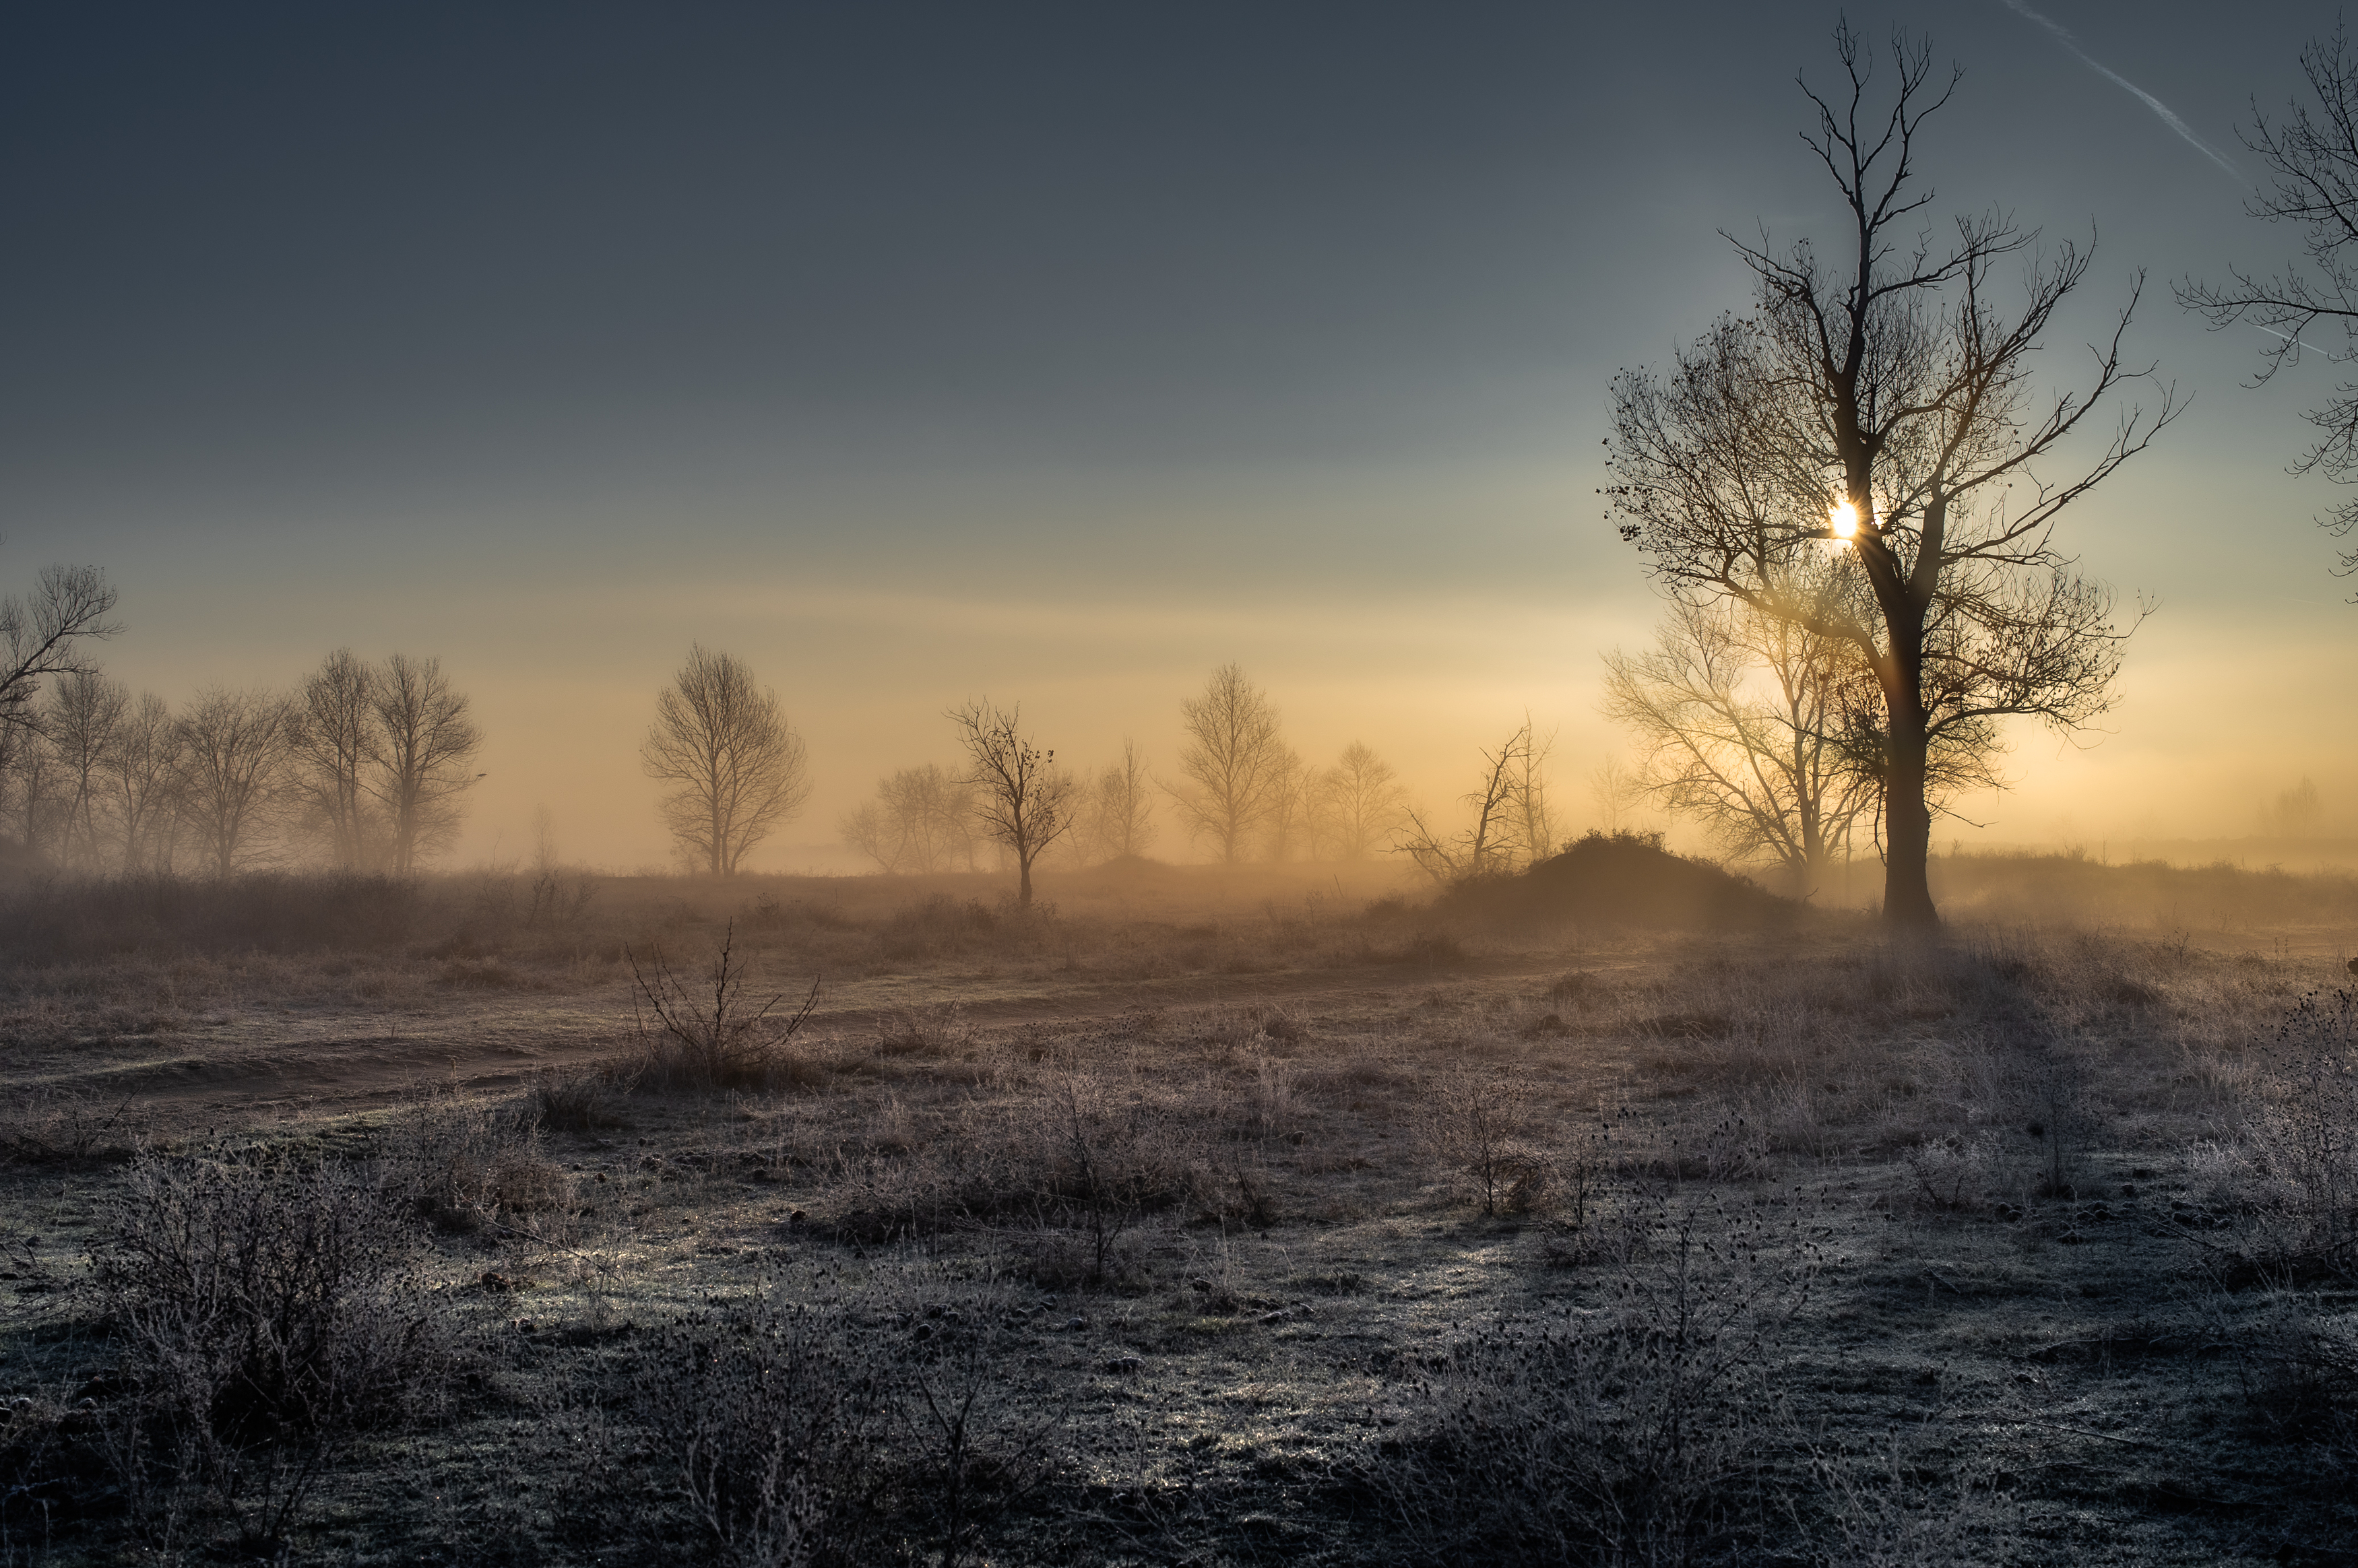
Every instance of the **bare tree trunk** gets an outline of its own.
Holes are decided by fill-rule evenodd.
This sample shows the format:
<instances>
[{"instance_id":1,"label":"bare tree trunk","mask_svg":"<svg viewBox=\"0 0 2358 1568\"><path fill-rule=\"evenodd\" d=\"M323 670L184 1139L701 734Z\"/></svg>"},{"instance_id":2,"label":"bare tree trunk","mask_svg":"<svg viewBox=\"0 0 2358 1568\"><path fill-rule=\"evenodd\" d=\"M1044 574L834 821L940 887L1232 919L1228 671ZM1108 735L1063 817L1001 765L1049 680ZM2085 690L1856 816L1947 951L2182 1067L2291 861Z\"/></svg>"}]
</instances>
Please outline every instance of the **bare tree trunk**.
<instances>
[{"instance_id":1,"label":"bare tree trunk","mask_svg":"<svg viewBox=\"0 0 2358 1568\"><path fill-rule=\"evenodd\" d=\"M1926 795L1927 731L1916 693L1920 677L1912 674L1904 677L1905 692L1886 692L1889 714L1885 826L1887 859L1884 923L1887 927L1901 931L1928 932L1939 929L1940 920L1929 889L1928 864L1931 816Z\"/></svg>"}]
</instances>

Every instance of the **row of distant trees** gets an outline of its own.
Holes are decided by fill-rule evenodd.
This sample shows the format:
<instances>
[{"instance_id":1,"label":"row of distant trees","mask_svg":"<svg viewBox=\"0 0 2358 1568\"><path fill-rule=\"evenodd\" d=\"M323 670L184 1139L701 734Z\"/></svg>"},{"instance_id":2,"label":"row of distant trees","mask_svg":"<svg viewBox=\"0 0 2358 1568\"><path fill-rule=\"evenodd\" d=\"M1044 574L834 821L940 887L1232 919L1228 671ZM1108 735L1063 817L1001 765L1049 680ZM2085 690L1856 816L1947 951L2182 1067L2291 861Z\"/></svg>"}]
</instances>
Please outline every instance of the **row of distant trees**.
<instances>
[{"instance_id":1,"label":"row of distant trees","mask_svg":"<svg viewBox=\"0 0 2358 1568\"><path fill-rule=\"evenodd\" d=\"M1187 839L1226 862L1303 858L1360 859L1391 849L1413 818L1394 769L1363 743L1352 742L1331 766L1313 765L1284 740L1280 716L1266 692L1232 664L1213 672L1201 694L1182 701L1183 744L1173 778L1153 774L1134 740L1125 737L1120 758L1085 774L1074 772L1023 728L1020 707L973 699L945 713L963 765L928 763L898 769L879 781L874 797L842 818L839 836L889 873L924 873L976 869L986 858L1014 862L1022 898L1029 900L1033 868L1052 854L1083 864L1141 855L1159 839L1161 812L1167 808ZM809 790L806 748L769 690L737 656L697 647L659 697L656 718L641 749L644 771L666 787L660 806L680 861L707 874L733 874L752 850L804 806Z\"/></svg>"},{"instance_id":2,"label":"row of distant trees","mask_svg":"<svg viewBox=\"0 0 2358 1568\"><path fill-rule=\"evenodd\" d=\"M374 664L341 649L292 691L210 687L178 707L155 693L135 693L89 661L84 651L17 685L24 699L7 705L0 720L0 809L23 853L42 862L87 872L200 871L221 876L265 860L299 854L346 869L406 874L456 837L461 795L481 776L472 767L481 734L437 661L397 654ZM113 630L101 612L75 639L82 642Z\"/></svg>"},{"instance_id":3,"label":"row of distant trees","mask_svg":"<svg viewBox=\"0 0 2358 1568\"><path fill-rule=\"evenodd\" d=\"M1202 694L1181 703L1184 743L1173 779L1155 776L1135 741L1125 736L1119 759L1060 782L1065 827L1055 837L1055 851L1079 865L1143 855L1158 841L1166 809L1185 838L1228 864L1251 860L1359 860L1390 849L1408 817L1406 796L1391 766L1364 743L1354 741L1328 766L1305 760L1283 737L1279 713L1264 691L1232 664L1214 672ZM919 873L975 868L998 844L981 826L991 791L986 778L932 763L895 770L879 781L874 797L841 819L840 838L888 872ZM960 713L950 719L964 735Z\"/></svg>"}]
</instances>

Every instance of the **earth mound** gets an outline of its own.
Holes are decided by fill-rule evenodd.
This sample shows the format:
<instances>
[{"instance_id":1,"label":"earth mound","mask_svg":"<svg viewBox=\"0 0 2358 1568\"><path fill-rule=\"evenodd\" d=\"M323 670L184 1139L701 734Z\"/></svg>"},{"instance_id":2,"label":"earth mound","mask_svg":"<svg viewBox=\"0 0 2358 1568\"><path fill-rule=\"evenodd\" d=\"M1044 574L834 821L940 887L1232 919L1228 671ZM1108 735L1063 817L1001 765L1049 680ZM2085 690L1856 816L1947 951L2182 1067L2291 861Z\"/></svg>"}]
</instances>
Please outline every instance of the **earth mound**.
<instances>
[{"instance_id":1,"label":"earth mound","mask_svg":"<svg viewBox=\"0 0 2358 1568\"><path fill-rule=\"evenodd\" d=\"M1442 898L1439 909L1486 923L1513 925L1588 925L1663 929L1755 929L1798 920L1808 907L1707 862L1686 858L1662 849L1658 834L1591 832L1557 855L1512 876L1487 877L1458 885Z\"/></svg>"}]
</instances>

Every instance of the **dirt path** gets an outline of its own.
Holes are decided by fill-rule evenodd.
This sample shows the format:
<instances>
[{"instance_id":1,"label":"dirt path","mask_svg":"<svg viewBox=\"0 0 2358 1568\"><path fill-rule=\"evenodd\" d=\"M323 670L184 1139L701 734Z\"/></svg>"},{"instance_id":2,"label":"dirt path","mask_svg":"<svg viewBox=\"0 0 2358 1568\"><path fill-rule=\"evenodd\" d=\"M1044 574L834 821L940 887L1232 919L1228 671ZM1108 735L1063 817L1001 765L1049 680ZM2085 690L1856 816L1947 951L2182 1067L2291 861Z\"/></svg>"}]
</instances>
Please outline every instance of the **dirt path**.
<instances>
[{"instance_id":1,"label":"dirt path","mask_svg":"<svg viewBox=\"0 0 2358 1568\"><path fill-rule=\"evenodd\" d=\"M396 1101L429 1083L488 1089L511 1086L535 1071L592 1061L624 1050L632 1036L629 992L618 989L591 995L459 995L438 1006L359 1010L219 1009L175 1033L81 1048L10 1078L9 1092L62 1088L124 1101L147 1123L227 1129L250 1120L353 1112ZM1570 960L1552 954L1452 964L1020 986L981 978L928 977L852 982L838 988L806 1027L816 1037L864 1035L898 1013L954 1006L963 1020L990 1027L1109 1020L1132 1009L1285 1002L1316 1006L1322 998L1419 991L1436 984L1506 987L1563 971ZM1583 959L1582 968L1627 968L1621 959Z\"/></svg>"}]
</instances>

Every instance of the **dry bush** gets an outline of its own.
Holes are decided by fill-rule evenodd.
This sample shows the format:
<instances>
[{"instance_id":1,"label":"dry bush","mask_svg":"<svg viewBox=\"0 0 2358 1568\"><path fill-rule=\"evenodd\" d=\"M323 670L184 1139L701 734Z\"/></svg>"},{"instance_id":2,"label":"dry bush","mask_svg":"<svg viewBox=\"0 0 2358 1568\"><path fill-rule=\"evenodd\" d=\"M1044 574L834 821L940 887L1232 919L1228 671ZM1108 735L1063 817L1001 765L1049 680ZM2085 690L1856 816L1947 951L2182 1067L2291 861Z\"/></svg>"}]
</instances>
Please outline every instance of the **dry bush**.
<instances>
[{"instance_id":1,"label":"dry bush","mask_svg":"<svg viewBox=\"0 0 2358 1568\"><path fill-rule=\"evenodd\" d=\"M127 1158L136 1135L127 1119L131 1097L110 1100L88 1091L67 1088L36 1088L15 1098L0 1110L0 1164L69 1165Z\"/></svg>"},{"instance_id":2,"label":"dry bush","mask_svg":"<svg viewBox=\"0 0 2358 1568\"><path fill-rule=\"evenodd\" d=\"M2345 1476L2358 1476L2358 1323L2342 1303L2292 1289L2272 1290L2239 1312L2220 1314L2216 1325L2234 1349L2247 1405L2275 1436L2313 1444L2329 1470Z\"/></svg>"},{"instance_id":3,"label":"dry bush","mask_svg":"<svg viewBox=\"0 0 2358 1568\"><path fill-rule=\"evenodd\" d=\"M958 1281L938 1270L913 1263L888 1270L879 1287L836 1294L824 1305L785 1303L776 1294L687 1316L659 1332L635 1381L635 1412L673 1462L692 1510L722 1563L757 1568L862 1563L899 1556L913 1539L945 1568L974 1558L980 1530L1005 1507L1033 1494L1061 1465L1062 1405L1013 1374L1015 1303L996 1283Z\"/></svg>"},{"instance_id":4,"label":"dry bush","mask_svg":"<svg viewBox=\"0 0 2358 1568\"><path fill-rule=\"evenodd\" d=\"M1927 1564L2019 1561L2020 1508L1986 1478L1962 1475L1944 1487L1932 1485L1893 1432L1883 1453L1862 1454L1820 1451L1810 1458L1807 1486L1788 1498L1787 1510L1797 1536L1812 1547L1808 1561L1830 1568L1924 1568Z\"/></svg>"},{"instance_id":5,"label":"dry bush","mask_svg":"<svg viewBox=\"0 0 2358 1568\"><path fill-rule=\"evenodd\" d=\"M311 1489L357 1433L410 1413L438 1399L452 1359L452 1342L417 1271L421 1240L416 1222L364 1173L340 1163L305 1163L255 1154L222 1159L139 1157L109 1206L92 1257L92 1282L122 1350L122 1377L130 1390L113 1413L109 1446L135 1518L153 1528L161 1513L168 1527L198 1491L228 1513L248 1546L281 1542Z\"/></svg>"},{"instance_id":6,"label":"dry bush","mask_svg":"<svg viewBox=\"0 0 2358 1568\"><path fill-rule=\"evenodd\" d=\"M2258 1055L2254 1104L2245 1120L2238 1152L2247 1176L2240 1200L2251 1222L2243 1245L2247 1261L2276 1273L2352 1275L2358 1272L2358 988L2303 998Z\"/></svg>"},{"instance_id":7,"label":"dry bush","mask_svg":"<svg viewBox=\"0 0 2358 1568\"><path fill-rule=\"evenodd\" d=\"M722 1563L743 1568L789 1568L852 1559L857 1543L871 1537L893 1419L895 1367L891 1346L854 1332L841 1311L767 1301L694 1314L669 1325L654 1337L635 1385L635 1411L672 1462L690 1508Z\"/></svg>"},{"instance_id":8,"label":"dry bush","mask_svg":"<svg viewBox=\"0 0 2358 1568\"><path fill-rule=\"evenodd\" d=\"M518 1102L489 1103L464 1099L454 1089L419 1093L382 1128L377 1146L379 1184L439 1228L455 1231L507 1230L532 1224L530 1217L564 1209L571 1188L568 1176L543 1149L535 1095Z\"/></svg>"},{"instance_id":9,"label":"dry bush","mask_svg":"<svg viewBox=\"0 0 2358 1568\"><path fill-rule=\"evenodd\" d=\"M860 1237L920 1236L968 1226L1014 1226L1078 1248L1080 1262L1069 1268L1058 1260L1070 1248L1037 1248L1041 1268L1101 1283L1113 1275L1118 1246L1128 1230L1147 1212L1208 1198L1218 1187L1208 1119L1133 1080L1097 1073L1067 1060L1054 1065L1009 1099L970 1104L957 1115L925 1129L909 1128L896 1139L907 1151L869 1159L852 1171L839 1227Z\"/></svg>"},{"instance_id":10,"label":"dry bush","mask_svg":"<svg viewBox=\"0 0 2358 1568\"><path fill-rule=\"evenodd\" d=\"M1715 1558L1763 1505L1756 1483L1764 1467L1790 1449L1774 1375L1784 1338L1807 1295L1814 1261L1789 1227L1777 1231L1755 1216L1661 1198L1639 1202L1616 1218L1615 1259L1597 1305L1498 1323L1476 1333L1426 1387L1403 1437L1379 1454L1368 1478L1417 1562L1682 1563Z\"/></svg>"},{"instance_id":11,"label":"dry bush","mask_svg":"<svg viewBox=\"0 0 2358 1568\"><path fill-rule=\"evenodd\" d=\"M748 963L737 951L733 920L699 973L686 978L669 965L659 948L651 951L644 967L633 955L633 1001L640 1043L633 1067L636 1083L644 1087L708 1091L717 1089L767 1089L790 1080L796 1075L785 1048L816 1009L820 987L815 979L799 1010L779 1021L772 1018L785 999L778 994L760 1001L748 993Z\"/></svg>"},{"instance_id":12,"label":"dry bush","mask_svg":"<svg viewBox=\"0 0 2358 1568\"><path fill-rule=\"evenodd\" d=\"M614 1065L567 1071L549 1071L535 1075L526 1087L529 1112L540 1126L560 1131L581 1132L624 1129L631 1125L626 1110L626 1099L636 1080L628 1070Z\"/></svg>"},{"instance_id":13,"label":"dry bush","mask_svg":"<svg viewBox=\"0 0 2358 1568\"><path fill-rule=\"evenodd\" d=\"M1531 1090L1516 1076L1485 1074L1461 1064L1430 1078L1420 1099L1415 1131L1427 1161L1447 1179L1458 1184L1486 1217L1533 1211L1544 1202L1553 1175L1552 1162L1546 1151L1531 1136Z\"/></svg>"},{"instance_id":14,"label":"dry bush","mask_svg":"<svg viewBox=\"0 0 2358 1568\"><path fill-rule=\"evenodd\" d=\"M1993 1200L1997 1154L1986 1131L1930 1139L1909 1152L1905 1162L1918 1186L1920 1200L1938 1210L1978 1210Z\"/></svg>"},{"instance_id":15,"label":"dry bush","mask_svg":"<svg viewBox=\"0 0 2358 1568\"><path fill-rule=\"evenodd\" d=\"M978 1034L954 1002L933 1008L907 1010L882 1017L878 1023L873 1049L882 1055L943 1058L959 1055L974 1048Z\"/></svg>"}]
</instances>

